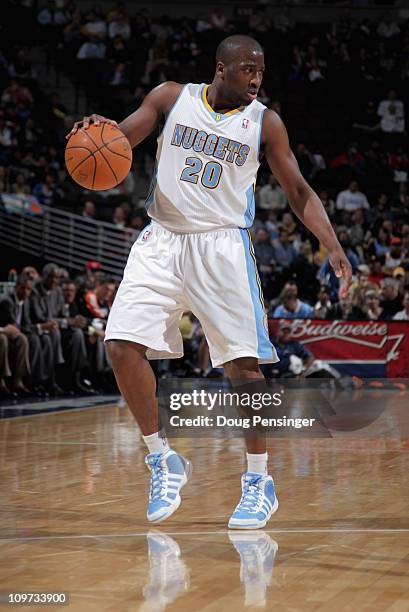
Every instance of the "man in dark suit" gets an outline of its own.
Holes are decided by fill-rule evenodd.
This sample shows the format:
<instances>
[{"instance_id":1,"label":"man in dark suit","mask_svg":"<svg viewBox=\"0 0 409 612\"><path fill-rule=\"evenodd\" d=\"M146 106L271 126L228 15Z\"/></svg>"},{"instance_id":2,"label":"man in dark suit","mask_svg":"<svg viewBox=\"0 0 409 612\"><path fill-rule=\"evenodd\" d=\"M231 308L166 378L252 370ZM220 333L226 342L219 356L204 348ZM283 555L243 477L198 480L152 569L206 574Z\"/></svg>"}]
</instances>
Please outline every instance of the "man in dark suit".
<instances>
[{"instance_id":1,"label":"man in dark suit","mask_svg":"<svg viewBox=\"0 0 409 612\"><path fill-rule=\"evenodd\" d=\"M11 396L15 393L20 396L28 396L30 392L22 381L31 373L31 380L33 384L39 382L38 375L38 365L42 357L40 341L30 320L28 298L32 290L32 281L26 276L19 276L15 290L1 299L0 304L0 396L4 399ZM5 383L5 377L11 377L10 392Z\"/></svg>"},{"instance_id":2,"label":"man in dark suit","mask_svg":"<svg viewBox=\"0 0 409 612\"><path fill-rule=\"evenodd\" d=\"M66 309L64 297L59 284L60 280L59 267L51 262L44 267L41 280L35 284L31 300L31 311L33 320L38 323L53 322L54 328L51 333L54 338L54 361L55 365L65 362L66 366L64 374L64 386L68 389L82 394L90 392L88 388L84 385L81 378L81 372L87 365L87 355L83 330L86 326L87 322L85 318L78 314L72 317Z\"/></svg>"},{"instance_id":3,"label":"man in dark suit","mask_svg":"<svg viewBox=\"0 0 409 612\"><path fill-rule=\"evenodd\" d=\"M87 308L88 304L87 298L82 300L78 294L77 285L71 280L64 280L61 285L65 301L65 307L69 316L73 317L80 314L85 318L87 325L84 331L85 335L91 377L93 381L93 386L100 389L111 388L112 384L112 369L108 360L106 353L104 341L105 333L105 321L97 316L95 312ZM93 305L95 301L96 306L101 306L97 295L93 294ZM87 297L92 292L87 292ZM108 314L108 308L106 308L106 314ZM103 314L102 310L99 314Z\"/></svg>"}]
</instances>

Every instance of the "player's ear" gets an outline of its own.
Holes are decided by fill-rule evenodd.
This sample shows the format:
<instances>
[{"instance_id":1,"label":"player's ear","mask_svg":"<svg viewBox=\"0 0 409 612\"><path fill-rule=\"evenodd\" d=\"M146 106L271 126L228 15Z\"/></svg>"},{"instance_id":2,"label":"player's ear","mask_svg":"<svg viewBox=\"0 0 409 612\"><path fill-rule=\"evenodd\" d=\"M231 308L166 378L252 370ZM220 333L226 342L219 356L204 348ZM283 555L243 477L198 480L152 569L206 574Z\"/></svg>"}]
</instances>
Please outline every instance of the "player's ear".
<instances>
[{"instance_id":1,"label":"player's ear","mask_svg":"<svg viewBox=\"0 0 409 612\"><path fill-rule=\"evenodd\" d=\"M225 67L223 62L219 61L216 64L216 75L222 78L224 78L224 71Z\"/></svg>"}]
</instances>

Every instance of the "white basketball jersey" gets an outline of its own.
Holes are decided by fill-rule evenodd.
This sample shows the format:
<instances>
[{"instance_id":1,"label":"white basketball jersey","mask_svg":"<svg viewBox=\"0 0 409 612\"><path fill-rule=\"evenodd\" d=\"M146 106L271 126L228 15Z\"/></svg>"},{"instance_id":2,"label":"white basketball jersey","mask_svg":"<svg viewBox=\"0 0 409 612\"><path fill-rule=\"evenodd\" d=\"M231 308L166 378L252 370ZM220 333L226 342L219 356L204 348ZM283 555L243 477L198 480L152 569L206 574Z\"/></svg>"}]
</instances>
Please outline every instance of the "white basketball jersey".
<instances>
[{"instance_id":1,"label":"white basketball jersey","mask_svg":"<svg viewBox=\"0 0 409 612\"><path fill-rule=\"evenodd\" d=\"M256 176L259 165L259 154L263 113L266 107L255 99L250 105L222 114L215 112L207 102L207 84L187 84L183 88L168 116L162 132L159 138L153 179L146 204L149 216L170 231L183 233L202 232L222 228L244 228L252 226L255 206L254 195Z\"/></svg>"}]
</instances>

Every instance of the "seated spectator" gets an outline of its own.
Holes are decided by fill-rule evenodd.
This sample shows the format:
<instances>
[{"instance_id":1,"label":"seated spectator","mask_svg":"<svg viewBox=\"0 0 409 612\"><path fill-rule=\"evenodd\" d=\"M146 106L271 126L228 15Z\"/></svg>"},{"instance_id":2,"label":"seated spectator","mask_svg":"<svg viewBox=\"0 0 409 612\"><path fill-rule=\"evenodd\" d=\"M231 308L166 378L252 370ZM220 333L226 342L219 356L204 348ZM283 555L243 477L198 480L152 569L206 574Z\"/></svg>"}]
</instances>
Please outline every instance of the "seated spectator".
<instances>
[{"instance_id":1,"label":"seated spectator","mask_svg":"<svg viewBox=\"0 0 409 612\"><path fill-rule=\"evenodd\" d=\"M122 12L118 12L115 16L110 22L108 26L108 34L109 38L113 39L119 35L123 40L129 40L131 36L131 29L128 16Z\"/></svg>"},{"instance_id":2,"label":"seated spectator","mask_svg":"<svg viewBox=\"0 0 409 612\"><path fill-rule=\"evenodd\" d=\"M387 13L383 19L379 23L377 30L377 34L381 37L386 39L390 39L396 37L400 33L400 29L397 23L392 18L391 13Z\"/></svg>"},{"instance_id":3,"label":"seated spectator","mask_svg":"<svg viewBox=\"0 0 409 612\"><path fill-rule=\"evenodd\" d=\"M64 297L60 287L60 269L56 264L50 263L44 267L41 281L36 282L33 293L31 310L33 321L40 324L49 324L53 337L53 348L54 366L66 364L64 377L61 381L66 390L70 390L76 393L87 394L90 390L84 383L82 379L82 370L88 366L84 334L84 329L87 321L81 316L71 317L65 306ZM54 392L60 392L54 380Z\"/></svg>"},{"instance_id":4,"label":"seated spectator","mask_svg":"<svg viewBox=\"0 0 409 612\"><path fill-rule=\"evenodd\" d=\"M12 193L20 194L24 194L26 195L30 194L30 185L27 180L23 173L19 173L16 177L16 179L11 188Z\"/></svg>"},{"instance_id":5,"label":"seated spectator","mask_svg":"<svg viewBox=\"0 0 409 612\"><path fill-rule=\"evenodd\" d=\"M27 266L23 268L22 273L23 276L27 276L33 281L37 281L40 277L39 273L38 273L37 269L32 266Z\"/></svg>"},{"instance_id":6,"label":"seated spectator","mask_svg":"<svg viewBox=\"0 0 409 612\"><path fill-rule=\"evenodd\" d=\"M59 202L63 194L62 193L61 189L57 188L56 183L55 177L51 174L48 173L45 178L45 180L38 183L34 186L32 193L38 200L42 204L46 206L56 206Z\"/></svg>"},{"instance_id":7,"label":"seated spectator","mask_svg":"<svg viewBox=\"0 0 409 612\"><path fill-rule=\"evenodd\" d=\"M282 271L289 268L293 263L296 257L296 252L294 247L291 243L290 238L288 232L284 228L280 228L279 233L279 238L273 241L275 262L276 261L277 270L281 272Z\"/></svg>"},{"instance_id":8,"label":"seated spectator","mask_svg":"<svg viewBox=\"0 0 409 612\"><path fill-rule=\"evenodd\" d=\"M392 218L391 208L387 194L381 192L378 197L376 204L370 210L366 212L366 217L371 227L372 231L379 229L379 223L383 220Z\"/></svg>"},{"instance_id":9,"label":"seated spectator","mask_svg":"<svg viewBox=\"0 0 409 612\"><path fill-rule=\"evenodd\" d=\"M91 317L106 320L113 301L115 290L115 282L109 277L103 277L101 280L99 285L94 289L90 289L85 295L85 309L84 314L87 313Z\"/></svg>"},{"instance_id":10,"label":"seated spectator","mask_svg":"<svg viewBox=\"0 0 409 612\"><path fill-rule=\"evenodd\" d=\"M106 36L107 30L107 25L105 21L95 10L91 10L86 17L86 21L85 25L83 29L85 35L96 37L103 40Z\"/></svg>"},{"instance_id":11,"label":"seated spectator","mask_svg":"<svg viewBox=\"0 0 409 612\"><path fill-rule=\"evenodd\" d=\"M274 259L274 249L270 241L268 232L262 228L256 230L254 241L254 250L256 257L260 276L268 276L273 270L275 264Z\"/></svg>"},{"instance_id":12,"label":"seated spectator","mask_svg":"<svg viewBox=\"0 0 409 612\"><path fill-rule=\"evenodd\" d=\"M309 66L308 67L308 78L310 82L314 82L318 80L322 80L326 78L325 77L322 71L322 69L317 60L318 59L312 59Z\"/></svg>"},{"instance_id":13,"label":"seated spectator","mask_svg":"<svg viewBox=\"0 0 409 612\"><path fill-rule=\"evenodd\" d=\"M65 25L63 32L64 43L75 46L75 44L80 42L82 39L83 28L81 11L78 9L73 12L72 17L70 22Z\"/></svg>"},{"instance_id":14,"label":"seated spectator","mask_svg":"<svg viewBox=\"0 0 409 612\"><path fill-rule=\"evenodd\" d=\"M273 365L273 376L284 377L290 377L302 375L302 372L311 366L314 361L314 357L310 351L302 344L291 337L291 325L281 321L278 329L276 338L273 341L280 361Z\"/></svg>"},{"instance_id":15,"label":"seated spectator","mask_svg":"<svg viewBox=\"0 0 409 612\"><path fill-rule=\"evenodd\" d=\"M409 293L407 290L404 295L403 302L403 310L398 311L393 317L393 320L400 320L400 321L404 320L409 321Z\"/></svg>"},{"instance_id":16,"label":"seated spectator","mask_svg":"<svg viewBox=\"0 0 409 612\"><path fill-rule=\"evenodd\" d=\"M353 320L357 317L354 316L352 300L350 292L348 295L341 299L337 302L333 303L329 309L327 315L329 320Z\"/></svg>"},{"instance_id":17,"label":"seated spectator","mask_svg":"<svg viewBox=\"0 0 409 612\"><path fill-rule=\"evenodd\" d=\"M115 209L112 220L113 223L116 227L121 228L125 227L127 223L127 216L125 210L120 206L119 206L115 208Z\"/></svg>"},{"instance_id":18,"label":"seated spectator","mask_svg":"<svg viewBox=\"0 0 409 612\"><path fill-rule=\"evenodd\" d=\"M349 168L355 175L364 176L365 174L365 161L363 156L358 149L357 143L352 143L346 151L344 151L337 155L337 157L331 161L330 167L334 169L343 167L344 166Z\"/></svg>"},{"instance_id":19,"label":"seated spectator","mask_svg":"<svg viewBox=\"0 0 409 612\"><path fill-rule=\"evenodd\" d=\"M39 390L41 386L49 377L48 369L51 365L47 358L47 351L43 351L38 328L31 321L29 300L33 286L33 280L28 274L22 273L17 279L15 289L0 300L0 325L11 341L12 349L16 351L16 368L11 389L19 395L26 396L28 391L23 381L24 377L29 378L33 392ZM25 341L21 338L22 334L28 341L28 355L26 355Z\"/></svg>"},{"instance_id":20,"label":"seated spectator","mask_svg":"<svg viewBox=\"0 0 409 612\"><path fill-rule=\"evenodd\" d=\"M21 105L25 107L29 107L33 105L34 99L32 94L29 88L23 85L16 80L12 79L10 84L4 91L1 97L1 103L7 103L9 102L16 106Z\"/></svg>"},{"instance_id":21,"label":"seated spectator","mask_svg":"<svg viewBox=\"0 0 409 612\"><path fill-rule=\"evenodd\" d=\"M296 243L298 238L297 233L298 235L298 229L297 225L294 220L292 213L288 212L283 214L282 219L279 225L280 229L281 228L287 232L289 241L293 244L296 249Z\"/></svg>"},{"instance_id":22,"label":"seated spectator","mask_svg":"<svg viewBox=\"0 0 409 612\"><path fill-rule=\"evenodd\" d=\"M399 286L399 280L392 278L384 278L381 282L381 300L380 305L383 310L383 318L388 319L392 319L398 312L402 310L402 300L398 292Z\"/></svg>"},{"instance_id":23,"label":"seated spectator","mask_svg":"<svg viewBox=\"0 0 409 612\"><path fill-rule=\"evenodd\" d=\"M405 225L402 229L402 247L405 259L406 260L408 260L409 256L409 226Z\"/></svg>"},{"instance_id":24,"label":"seated spectator","mask_svg":"<svg viewBox=\"0 0 409 612\"><path fill-rule=\"evenodd\" d=\"M408 187L407 183L399 183L398 193L396 197L396 207L399 209L406 206L407 198L409 194L408 191Z\"/></svg>"},{"instance_id":25,"label":"seated spectator","mask_svg":"<svg viewBox=\"0 0 409 612\"><path fill-rule=\"evenodd\" d=\"M212 28L217 31L225 33L229 31L229 25L227 16L219 9L215 9L211 14L209 19L209 23Z\"/></svg>"},{"instance_id":26,"label":"seated spectator","mask_svg":"<svg viewBox=\"0 0 409 612\"><path fill-rule=\"evenodd\" d=\"M290 319L299 318L312 318L314 313L313 308L308 304L298 299L297 294L293 289L287 289L282 294L282 304L277 306L273 315L274 318L286 318Z\"/></svg>"},{"instance_id":27,"label":"seated spectator","mask_svg":"<svg viewBox=\"0 0 409 612\"><path fill-rule=\"evenodd\" d=\"M101 265L99 261L91 260L86 262L84 268L82 272L76 276L75 281L76 286L78 290L78 297L80 301L85 300L85 295L88 290L94 289L97 285L97 275L100 271ZM87 314L81 313L85 316Z\"/></svg>"},{"instance_id":28,"label":"seated spectator","mask_svg":"<svg viewBox=\"0 0 409 612\"><path fill-rule=\"evenodd\" d=\"M305 80L305 69L303 55L298 45L293 47L290 62L290 69L288 75L288 81L300 82Z\"/></svg>"},{"instance_id":29,"label":"seated spectator","mask_svg":"<svg viewBox=\"0 0 409 612\"><path fill-rule=\"evenodd\" d=\"M17 395L24 396L29 395L29 391L25 386L23 380L29 372L29 351L28 340L21 332L17 326L13 324L7 324L0 327L0 400L11 399ZM6 378L10 378L10 382L6 385Z\"/></svg>"},{"instance_id":30,"label":"seated spectator","mask_svg":"<svg viewBox=\"0 0 409 612\"><path fill-rule=\"evenodd\" d=\"M313 154L309 151L304 143L301 143L296 146L295 154L301 173L307 181L312 180L318 171L319 167L315 158Z\"/></svg>"},{"instance_id":31,"label":"seated spectator","mask_svg":"<svg viewBox=\"0 0 409 612\"><path fill-rule=\"evenodd\" d=\"M106 18L106 22L110 23L115 20L122 16L124 16L128 18L128 14L126 9L125 2L122 0L117 0L114 5L108 12Z\"/></svg>"},{"instance_id":32,"label":"seated spectator","mask_svg":"<svg viewBox=\"0 0 409 612\"><path fill-rule=\"evenodd\" d=\"M334 200L329 196L328 191L324 190L323 190L319 192L319 197L327 213L330 218L335 214L336 209Z\"/></svg>"},{"instance_id":33,"label":"seated spectator","mask_svg":"<svg viewBox=\"0 0 409 612\"><path fill-rule=\"evenodd\" d=\"M167 46L165 41L159 40L155 45L148 50L148 60L145 67L145 73L141 79L141 83L153 85L154 83L154 76L156 73L157 81L161 82L165 80L165 76L162 71L164 67L169 66L169 55Z\"/></svg>"},{"instance_id":34,"label":"seated spectator","mask_svg":"<svg viewBox=\"0 0 409 612\"><path fill-rule=\"evenodd\" d=\"M356 272L357 282L358 286L362 287L363 286L367 287L368 285L369 284L374 285L370 288L376 289L375 285L369 281L370 269L368 265L366 264L361 264L357 266Z\"/></svg>"},{"instance_id":35,"label":"seated spectator","mask_svg":"<svg viewBox=\"0 0 409 612\"><path fill-rule=\"evenodd\" d=\"M364 215L362 209L357 209L352 213L351 218L351 223L347 231L349 236L351 247L360 249L359 253L362 253L362 248L364 243L370 239L370 233L367 228Z\"/></svg>"},{"instance_id":36,"label":"seated spectator","mask_svg":"<svg viewBox=\"0 0 409 612\"><path fill-rule=\"evenodd\" d=\"M391 246L391 237L390 232L386 230L384 226L381 226L378 231L378 234L376 238L370 238L368 245L368 250L369 254L378 257L383 257L383 261L384 261L386 254L390 252Z\"/></svg>"},{"instance_id":37,"label":"seated spectator","mask_svg":"<svg viewBox=\"0 0 409 612\"><path fill-rule=\"evenodd\" d=\"M369 261L369 267L368 282L373 283L379 287L381 286L381 282L385 275L383 271L383 260L375 255L372 255Z\"/></svg>"},{"instance_id":38,"label":"seated spectator","mask_svg":"<svg viewBox=\"0 0 409 612\"><path fill-rule=\"evenodd\" d=\"M329 318L329 314L332 304L330 300L330 288L322 284L318 293L318 300L314 307L313 317L319 319L325 319Z\"/></svg>"},{"instance_id":39,"label":"seated spectator","mask_svg":"<svg viewBox=\"0 0 409 612\"><path fill-rule=\"evenodd\" d=\"M85 200L83 208L81 212L81 216L86 218L89 219L95 219L96 217L96 208L95 203L91 200Z\"/></svg>"},{"instance_id":40,"label":"seated spectator","mask_svg":"<svg viewBox=\"0 0 409 612\"><path fill-rule=\"evenodd\" d=\"M0 117L0 145L5 148L10 147L15 147L17 144L17 140L15 135L14 126L9 122L6 123L3 118Z\"/></svg>"},{"instance_id":41,"label":"seated spectator","mask_svg":"<svg viewBox=\"0 0 409 612\"><path fill-rule=\"evenodd\" d=\"M282 210L286 208L287 204L287 200L284 192L273 175L269 175L268 183L260 188L257 193L257 203L258 207L264 210Z\"/></svg>"},{"instance_id":42,"label":"seated spectator","mask_svg":"<svg viewBox=\"0 0 409 612\"><path fill-rule=\"evenodd\" d=\"M95 35L89 37L89 39L84 42L79 49L76 56L78 60L98 59L100 60L105 58L106 52L106 47L104 43Z\"/></svg>"},{"instance_id":43,"label":"seated spectator","mask_svg":"<svg viewBox=\"0 0 409 612\"><path fill-rule=\"evenodd\" d=\"M84 323L84 331L90 368L87 374L92 380L95 386L102 388L106 387L105 375L110 368L105 349L104 340L105 335L104 324L94 320L91 316L87 318L82 315L80 305L77 299L77 288L75 284L71 279L62 282L62 290L64 297L66 316L75 319L82 319ZM85 390L88 395L91 390L88 386Z\"/></svg>"},{"instance_id":44,"label":"seated spectator","mask_svg":"<svg viewBox=\"0 0 409 612\"><path fill-rule=\"evenodd\" d=\"M380 296L379 291L373 290L368 290L365 294L362 308L363 314L363 318L370 320L378 320L383 318L383 309L380 304Z\"/></svg>"},{"instance_id":45,"label":"seated spectator","mask_svg":"<svg viewBox=\"0 0 409 612\"><path fill-rule=\"evenodd\" d=\"M311 302L315 301L319 285L317 278L317 274L319 269L315 262L311 242L308 240L300 244L299 251L290 269L290 273L300 288L301 297Z\"/></svg>"},{"instance_id":46,"label":"seated spectator","mask_svg":"<svg viewBox=\"0 0 409 612\"><path fill-rule=\"evenodd\" d=\"M270 31L271 27L271 22L268 15L266 11L261 8L257 8L259 9L253 11L249 19L249 24L250 30L259 33L265 33Z\"/></svg>"},{"instance_id":47,"label":"seated spectator","mask_svg":"<svg viewBox=\"0 0 409 612\"><path fill-rule=\"evenodd\" d=\"M288 13L289 13L287 6L284 6L280 11L275 14L274 21L274 26L275 30L284 34L292 28L292 23Z\"/></svg>"},{"instance_id":48,"label":"seated spectator","mask_svg":"<svg viewBox=\"0 0 409 612\"><path fill-rule=\"evenodd\" d=\"M402 248L402 242L400 238L396 237L392 237L390 244L390 251L385 253L385 262L384 267L386 273L390 272L401 265L404 255Z\"/></svg>"},{"instance_id":49,"label":"seated spectator","mask_svg":"<svg viewBox=\"0 0 409 612\"><path fill-rule=\"evenodd\" d=\"M118 63L114 68L109 79L108 84L112 87L122 86L128 83L129 81L126 69L125 63Z\"/></svg>"},{"instance_id":50,"label":"seated spectator","mask_svg":"<svg viewBox=\"0 0 409 612\"><path fill-rule=\"evenodd\" d=\"M377 132L380 128L380 121L377 112L375 104L371 99L367 104L366 109L358 116L356 121L353 123L352 127L355 129L360 130L366 133L370 133Z\"/></svg>"},{"instance_id":51,"label":"seated spectator","mask_svg":"<svg viewBox=\"0 0 409 612\"><path fill-rule=\"evenodd\" d=\"M341 191L338 195L336 199L336 208L339 210L345 210L351 212L361 208L369 209L369 204L365 194L359 191L359 187L358 182L354 180L350 182L348 189Z\"/></svg>"},{"instance_id":52,"label":"seated spectator","mask_svg":"<svg viewBox=\"0 0 409 612\"><path fill-rule=\"evenodd\" d=\"M107 56L110 61L115 64L122 63L126 63L129 58L129 50L124 40L121 36L116 36L111 40L108 51ZM136 104L137 107L141 104ZM134 97L137 98L137 96Z\"/></svg>"},{"instance_id":53,"label":"seated spectator","mask_svg":"<svg viewBox=\"0 0 409 612\"><path fill-rule=\"evenodd\" d=\"M392 133L392 132L401 133L405 132L405 109L402 101L397 99L396 91L393 90L389 91L387 99L380 102L378 109L378 116L381 117L380 127L383 132Z\"/></svg>"},{"instance_id":54,"label":"seated spectator","mask_svg":"<svg viewBox=\"0 0 409 612\"><path fill-rule=\"evenodd\" d=\"M406 181L408 176L409 166L409 157L407 153L401 148L403 147L398 147L396 151L388 153L388 165L390 169L394 172L394 179L396 182L400 181Z\"/></svg>"}]
</instances>

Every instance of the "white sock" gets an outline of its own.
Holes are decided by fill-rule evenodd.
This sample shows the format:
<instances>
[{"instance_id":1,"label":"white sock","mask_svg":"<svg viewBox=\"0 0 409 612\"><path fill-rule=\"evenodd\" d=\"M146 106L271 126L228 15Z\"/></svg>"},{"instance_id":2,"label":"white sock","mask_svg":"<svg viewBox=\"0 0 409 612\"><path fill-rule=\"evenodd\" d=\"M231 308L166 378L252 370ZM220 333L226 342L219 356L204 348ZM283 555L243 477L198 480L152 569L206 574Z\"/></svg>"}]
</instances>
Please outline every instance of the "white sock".
<instances>
[{"instance_id":1,"label":"white sock","mask_svg":"<svg viewBox=\"0 0 409 612\"><path fill-rule=\"evenodd\" d=\"M267 469L268 453L266 452L264 453L256 454L252 454L246 453L247 459L247 471L250 472L265 475L267 474Z\"/></svg>"},{"instance_id":2,"label":"white sock","mask_svg":"<svg viewBox=\"0 0 409 612\"><path fill-rule=\"evenodd\" d=\"M166 453L170 448L164 429L146 436L142 436L145 443L150 453Z\"/></svg>"}]
</instances>

